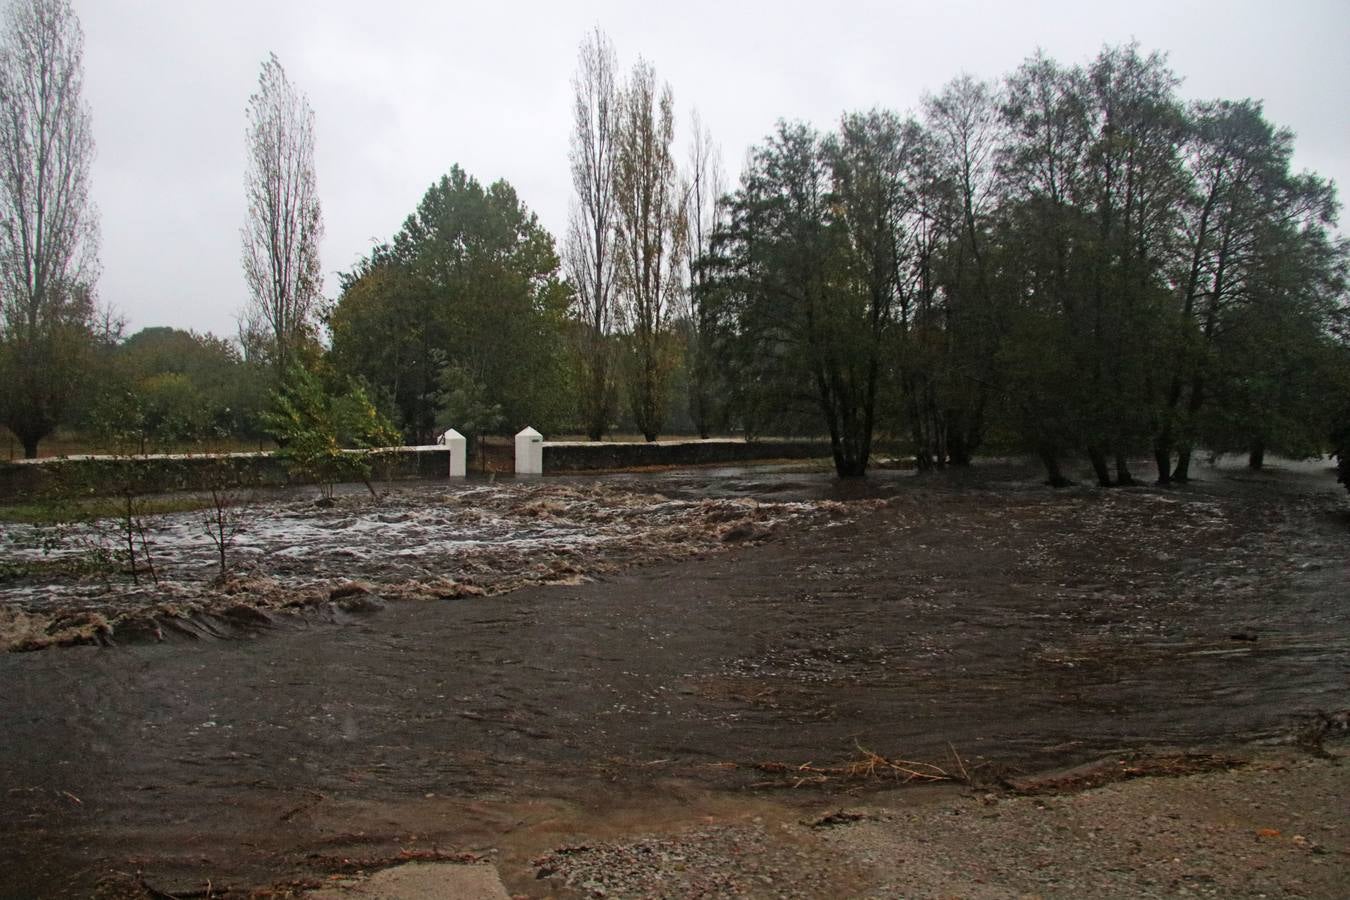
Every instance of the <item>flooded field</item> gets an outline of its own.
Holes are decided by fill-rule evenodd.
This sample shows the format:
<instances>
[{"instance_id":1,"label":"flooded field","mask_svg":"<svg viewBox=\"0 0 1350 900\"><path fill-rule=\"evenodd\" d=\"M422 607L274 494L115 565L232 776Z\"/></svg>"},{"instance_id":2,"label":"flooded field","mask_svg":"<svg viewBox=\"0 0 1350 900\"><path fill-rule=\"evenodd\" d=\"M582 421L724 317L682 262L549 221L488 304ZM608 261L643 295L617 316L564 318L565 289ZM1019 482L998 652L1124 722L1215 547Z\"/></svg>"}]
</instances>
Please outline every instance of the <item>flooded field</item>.
<instances>
[{"instance_id":1,"label":"flooded field","mask_svg":"<svg viewBox=\"0 0 1350 900\"><path fill-rule=\"evenodd\" d=\"M683 821L708 808L753 810L767 798L852 796L892 781L802 776L871 753L969 770L984 779L1122 753L1298 741L1335 726L1350 697L1350 501L1323 466L1256 474L1213 468L1185 489L1046 490L1031 468L1009 464L919 477L885 472L853 485L808 472L704 471L628 477L407 488L380 500L349 495L327 509L297 498L263 509L238 544L241 574L213 586L209 551L186 518L163 525L160 591L77 580L7 585L3 601L34 619L80 608L108 619L111 644L0 655L0 787L9 799L0 826L0 866L31 892L83 896L110 871L139 871L169 893L212 878L242 886L318 877L351 857L446 851L525 855L572 833ZM253 623L228 608L205 619L154 605L245 603L264 610ZM129 625L133 616L153 617L166 641ZM194 641L165 623L200 620Z\"/></svg>"}]
</instances>

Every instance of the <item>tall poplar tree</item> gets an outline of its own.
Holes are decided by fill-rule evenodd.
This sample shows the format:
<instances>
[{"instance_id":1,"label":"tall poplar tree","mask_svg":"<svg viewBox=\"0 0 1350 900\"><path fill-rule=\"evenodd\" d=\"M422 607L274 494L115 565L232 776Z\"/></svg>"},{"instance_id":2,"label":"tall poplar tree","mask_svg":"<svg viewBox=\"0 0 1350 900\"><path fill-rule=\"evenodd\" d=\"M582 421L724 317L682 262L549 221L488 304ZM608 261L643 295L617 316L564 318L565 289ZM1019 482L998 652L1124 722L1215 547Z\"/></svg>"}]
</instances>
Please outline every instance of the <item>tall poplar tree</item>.
<instances>
[{"instance_id":1,"label":"tall poplar tree","mask_svg":"<svg viewBox=\"0 0 1350 900\"><path fill-rule=\"evenodd\" d=\"M677 190L677 171L672 152L674 133L673 97L669 85L658 85L653 67L639 60L622 95L616 174L617 218L621 307L628 331L629 365L628 381L633 419L647 441L654 441L665 423L667 384L673 361L669 334L673 300L681 289L679 270L685 234L684 210Z\"/></svg>"},{"instance_id":2,"label":"tall poplar tree","mask_svg":"<svg viewBox=\"0 0 1350 900\"><path fill-rule=\"evenodd\" d=\"M314 115L306 97L291 84L275 54L262 64L257 92L250 97L248 108L246 192L249 218L242 230L243 268L250 295L244 324L280 379L299 358L300 350L314 338L322 280L319 257L323 228L315 171Z\"/></svg>"},{"instance_id":3,"label":"tall poplar tree","mask_svg":"<svg viewBox=\"0 0 1350 900\"><path fill-rule=\"evenodd\" d=\"M89 172L94 152L89 110L83 99L83 33L68 0L15 0L6 8L0 42L0 384L0 412L30 458L37 455L38 444L60 423L83 378L95 320L92 285L97 275L97 217L88 196Z\"/></svg>"},{"instance_id":4,"label":"tall poplar tree","mask_svg":"<svg viewBox=\"0 0 1350 900\"><path fill-rule=\"evenodd\" d=\"M583 40L573 81L574 99L570 162L575 193L563 253L565 268L575 293L574 308L580 381L579 410L590 440L599 440L607 432L614 414L614 379L611 338L615 325L615 281L617 273L616 223L618 214L615 179L620 108L614 48L607 37L598 28Z\"/></svg>"}]
</instances>

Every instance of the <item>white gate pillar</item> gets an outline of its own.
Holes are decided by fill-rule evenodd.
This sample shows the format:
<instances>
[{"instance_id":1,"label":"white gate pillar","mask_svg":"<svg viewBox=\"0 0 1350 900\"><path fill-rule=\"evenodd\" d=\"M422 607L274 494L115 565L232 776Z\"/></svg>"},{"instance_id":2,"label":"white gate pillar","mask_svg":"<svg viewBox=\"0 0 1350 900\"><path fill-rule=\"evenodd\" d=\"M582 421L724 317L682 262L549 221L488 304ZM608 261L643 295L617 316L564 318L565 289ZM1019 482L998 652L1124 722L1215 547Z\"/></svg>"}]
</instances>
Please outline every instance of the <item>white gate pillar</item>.
<instances>
[{"instance_id":1,"label":"white gate pillar","mask_svg":"<svg viewBox=\"0 0 1350 900\"><path fill-rule=\"evenodd\" d=\"M449 468L448 475L452 478L463 478L466 474L466 465L467 447L465 437L452 427L442 435L441 442L449 449Z\"/></svg>"},{"instance_id":2,"label":"white gate pillar","mask_svg":"<svg viewBox=\"0 0 1350 900\"><path fill-rule=\"evenodd\" d=\"M515 436L515 474L534 475L543 475L543 438L541 434L531 427L526 427Z\"/></svg>"}]
</instances>

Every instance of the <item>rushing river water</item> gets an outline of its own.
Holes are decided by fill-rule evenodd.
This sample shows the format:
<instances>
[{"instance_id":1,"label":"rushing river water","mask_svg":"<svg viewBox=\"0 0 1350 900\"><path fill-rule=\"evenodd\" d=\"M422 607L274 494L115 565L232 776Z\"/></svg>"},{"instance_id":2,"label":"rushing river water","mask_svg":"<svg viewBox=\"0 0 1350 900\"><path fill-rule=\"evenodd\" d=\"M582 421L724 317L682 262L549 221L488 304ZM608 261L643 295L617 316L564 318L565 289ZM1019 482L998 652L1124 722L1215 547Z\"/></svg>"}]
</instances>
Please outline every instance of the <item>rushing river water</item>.
<instances>
[{"instance_id":1,"label":"rushing river water","mask_svg":"<svg viewBox=\"0 0 1350 900\"><path fill-rule=\"evenodd\" d=\"M1070 762L1118 751L1286 739L1350 705L1350 523L1345 495L1321 469L1251 477L1220 470L1184 490L1042 490L1030 470L1010 467L916 478L884 475L860 487L809 474L701 473L657 477L418 488L378 503L349 498L326 510L295 502L266 509L239 548L276 591L328 590L334 579L363 578L375 596L400 597L401 585L445 579L519 591L436 600L429 594L326 624L258 627L249 639L148 642L0 655L0 787L10 799L0 829L0 867L23 865L32 886L57 884L46 868L135 853L165 860L203 835L230 854L274 854L268 872L286 870L323 836L305 825L311 808L341 811L347 833L389 831L388 810L433 796L489 804L690 780L721 790L765 782L757 763L835 763L868 751L992 772ZM161 531L165 571L209 570L209 557L186 519ZM69 602L30 584L26 605ZM467 820L446 820L442 833L451 844Z\"/></svg>"}]
</instances>

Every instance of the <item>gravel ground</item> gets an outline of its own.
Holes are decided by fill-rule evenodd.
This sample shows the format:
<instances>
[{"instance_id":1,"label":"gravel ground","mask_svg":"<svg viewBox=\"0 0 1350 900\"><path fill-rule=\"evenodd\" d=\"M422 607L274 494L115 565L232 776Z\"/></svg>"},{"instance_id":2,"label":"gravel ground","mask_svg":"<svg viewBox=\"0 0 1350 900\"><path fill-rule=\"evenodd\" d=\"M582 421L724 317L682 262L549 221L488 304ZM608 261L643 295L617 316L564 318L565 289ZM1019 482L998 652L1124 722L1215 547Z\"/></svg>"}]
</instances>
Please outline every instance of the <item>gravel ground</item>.
<instances>
[{"instance_id":1,"label":"gravel ground","mask_svg":"<svg viewBox=\"0 0 1350 900\"><path fill-rule=\"evenodd\" d=\"M1076 793L1026 796L968 790L957 796L903 790L834 812L779 822L760 816L750 822L710 825L676 834L644 836L630 841L564 846L535 860L537 884L525 890L528 896L595 897L942 898L1109 897L1344 897L1350 894L1350 821L1346 816L1350 771L1340 757L1324 758L1291 753L1268 753L1238 768L1174 778L1139 778Z\"/></svg>"}]
</instances>

